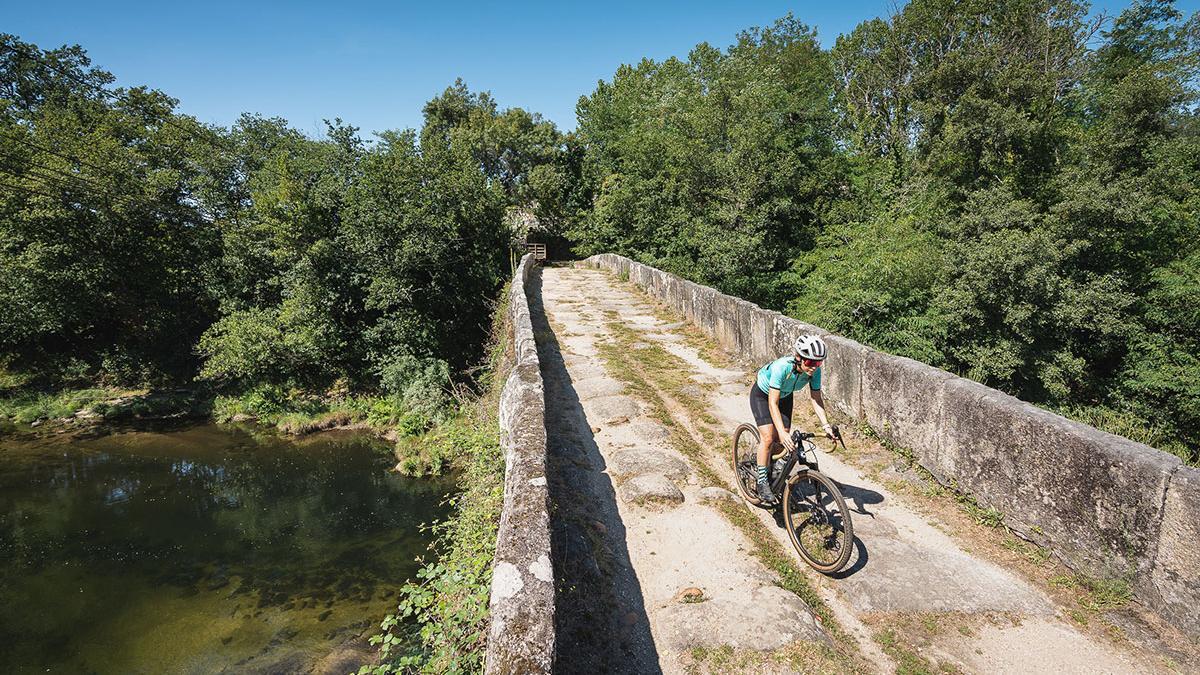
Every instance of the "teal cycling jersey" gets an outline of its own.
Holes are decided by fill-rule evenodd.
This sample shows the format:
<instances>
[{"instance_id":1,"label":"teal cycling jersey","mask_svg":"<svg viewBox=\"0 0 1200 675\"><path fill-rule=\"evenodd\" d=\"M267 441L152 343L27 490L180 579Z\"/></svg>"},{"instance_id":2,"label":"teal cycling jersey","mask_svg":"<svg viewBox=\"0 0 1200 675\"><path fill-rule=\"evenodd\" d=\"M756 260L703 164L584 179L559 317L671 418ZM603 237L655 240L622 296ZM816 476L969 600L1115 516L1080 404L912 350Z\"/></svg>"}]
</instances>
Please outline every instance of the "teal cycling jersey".
<instances>
[{"instance_id":1,"label":"teal cycling jersey","mask_svg":"<svg viewBox=\"0 0 1200 675\"><path fill-rule=\"evenodd\" d=\"M821 386L822 367L818 366L813 373L811 377L794 367L794 360L792 356L784 356L763 366L757 373L757 385L763 393L768 394L771 388L779 389L781 398L791 396L794 391L802 389L808 385L812 391L820 390Z\"/></svg>"}]
</instances>

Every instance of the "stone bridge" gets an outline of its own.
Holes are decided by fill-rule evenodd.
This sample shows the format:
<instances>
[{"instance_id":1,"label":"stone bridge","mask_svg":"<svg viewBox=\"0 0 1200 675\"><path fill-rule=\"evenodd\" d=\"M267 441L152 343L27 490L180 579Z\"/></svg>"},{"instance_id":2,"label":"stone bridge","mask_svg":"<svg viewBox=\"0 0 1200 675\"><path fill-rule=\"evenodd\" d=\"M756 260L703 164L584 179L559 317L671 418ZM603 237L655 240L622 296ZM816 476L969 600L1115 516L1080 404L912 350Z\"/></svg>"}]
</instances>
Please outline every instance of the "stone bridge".
<instances>
[{"instance_id":1,"label":"stone bridge","mask_svg":"<svg viewBox=\"0 0 1200 675\"><path fill-rule=\"evenodd\" d=\"M507 457L505 504L497 548L486 668L491 673L564 672L678 673L771 672L1200 672L1200 471L1161 451L1073 422L948 372L884 353L621 257L601 254L570 267L541 268L526 256L510 289L514 363L501 402L502 439ZM821 454L822 470L838 482L851 505L857 545L847 569L829 578L805 567L772 512L748 506L735 494L727 458L729 432L748 417L747 395L755 367L784 353L799 333L821 333L829 345L824 387L826 404L847 433L847 449ZM797 402L795 424L815 428L809 406Z\"/></svg>"}]
</instances>

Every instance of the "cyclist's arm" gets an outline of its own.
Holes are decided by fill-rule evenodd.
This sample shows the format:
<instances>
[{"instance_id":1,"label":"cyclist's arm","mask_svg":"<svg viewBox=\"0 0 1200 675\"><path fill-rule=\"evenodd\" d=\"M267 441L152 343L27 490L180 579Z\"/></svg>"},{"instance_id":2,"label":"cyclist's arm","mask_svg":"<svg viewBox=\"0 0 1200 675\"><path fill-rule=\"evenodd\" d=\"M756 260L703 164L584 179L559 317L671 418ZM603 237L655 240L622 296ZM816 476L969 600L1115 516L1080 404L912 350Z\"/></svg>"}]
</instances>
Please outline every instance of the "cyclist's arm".
<instances>
[{"instance_id":1,"label":"cyclist's arm","mask_svg":"<svg viewBox=\"0 0 1200 675\"><path fill-rule=\"evenodd\" d=\"M788 431L784 426L781 413L779 408L780 390L775 387L771 387L768 394L769 402L769 408L774 425L781 443L787 448L791 449L791 441Z\"/></svg>"},{"instance_id":2,"label":"cyclist's arm","mask_svg":"<svg viewBox=\"0 0 1200 675\"><path fill-rule=\"evenodd\" d=\"M824 406L822 390L818 389L810 391L811 397L811 401L814 412L818 418L826 435L832 438L832 428L827 418Z\"/></svg>"}]
</instances>

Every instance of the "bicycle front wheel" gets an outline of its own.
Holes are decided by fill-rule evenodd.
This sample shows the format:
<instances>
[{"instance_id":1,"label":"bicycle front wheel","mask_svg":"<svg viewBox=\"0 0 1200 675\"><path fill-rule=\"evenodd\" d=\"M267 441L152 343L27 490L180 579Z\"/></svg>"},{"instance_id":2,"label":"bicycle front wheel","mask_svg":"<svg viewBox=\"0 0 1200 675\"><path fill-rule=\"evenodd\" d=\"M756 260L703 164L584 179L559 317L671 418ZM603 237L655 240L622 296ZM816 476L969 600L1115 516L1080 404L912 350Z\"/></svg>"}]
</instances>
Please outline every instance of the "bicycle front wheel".
<instances>
[{"instance_id":1,"label":"bicycle front wheel","mask_svg":"<svg viewBox=\"0 0 1200 675\"><path fill-rule=\"evenodd\" d=\"M757 495L757 481L755 472L757 464L757 452L760 442L760 436L757 428L750 424L744 422L734 431L732 446L732 467L736 484L745 500L754 505L762 504Z\"/></svg>"},{"instance_id":2,"label":"bicycle front wheel","mask_svg":"<svg viewBox=\"0 0 1200 675\"><path fill-rule=\"evenodd\" d=\"M816 570L825 574L835 573L845 566L851 554L854 540L851 519L843 497L835 483L826 476L815 470L799 472L789 480L784 500L784 518L792 543L805 561Z\"/></svg>"}]
</instances>

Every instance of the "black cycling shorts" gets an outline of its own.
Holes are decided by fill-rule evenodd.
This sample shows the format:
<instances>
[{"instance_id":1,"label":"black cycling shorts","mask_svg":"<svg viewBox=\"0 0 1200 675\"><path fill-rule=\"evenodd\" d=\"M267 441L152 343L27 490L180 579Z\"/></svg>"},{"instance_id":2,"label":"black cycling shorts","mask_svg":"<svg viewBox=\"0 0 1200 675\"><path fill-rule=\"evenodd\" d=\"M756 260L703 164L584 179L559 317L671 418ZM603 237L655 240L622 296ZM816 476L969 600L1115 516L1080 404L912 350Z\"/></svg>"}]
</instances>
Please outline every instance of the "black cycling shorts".
<instances>
[{"instance_id":1,"label":"black cycling shorts","mask_svg":"<svg viewBox=\"0 0 1200 675\"><path fill-rule=\"evenodd\" d=\"M751 385L749 396L750 407L757 426L770 425L774 423L770 413L769 398L755 383ZM793 405L794 395L779 398L779 408L785 428L790 428Z\"/></svg>"}]
</instances>

